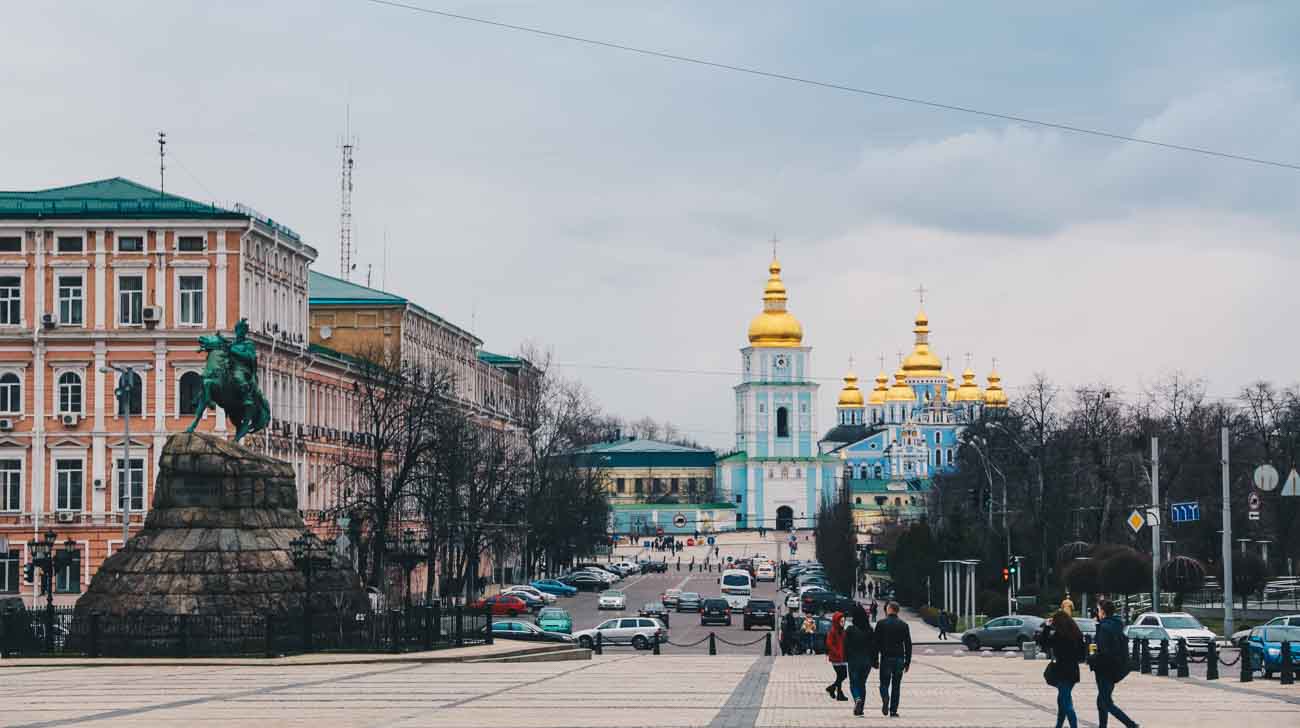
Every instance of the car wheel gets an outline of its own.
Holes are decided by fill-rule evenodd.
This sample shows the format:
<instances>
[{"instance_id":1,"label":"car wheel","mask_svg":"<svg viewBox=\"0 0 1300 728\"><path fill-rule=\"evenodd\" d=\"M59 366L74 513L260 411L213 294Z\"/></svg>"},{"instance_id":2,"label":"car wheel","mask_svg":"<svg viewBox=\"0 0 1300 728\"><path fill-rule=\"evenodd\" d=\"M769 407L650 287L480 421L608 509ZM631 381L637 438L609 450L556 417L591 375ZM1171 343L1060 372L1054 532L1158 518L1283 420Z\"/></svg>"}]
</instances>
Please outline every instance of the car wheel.
<instances>
[{"instance_id":1,"label":"car wheel","mask_svg":"<svg viewBox=\"0 0 1300 728\"><path fill-rule=\"evenodd\" d=\"M963 643L969 651L975 652L980 650L980 643L977 637L970 635L963 639Z\"/></svg>"},{"instance_id":2,"label":"car wheel","mask_svg":"<svg viewBox=\"0 0 1300 728\"><path fill-rule=\"evenodd\" d=\"M632 640L632 645L635 649L640 650L648 649L650 643L644 635L635 635Z\"/></svg>"},{"instance_id":3,"label":"car wheel","mask_svg":"<svg viewBox=\"0 0 1300 728\"><path fill-rule=\"evenodd\" d=\"M584 636L580 636L578 642L580 647L590 649L593 647L593 643L592 639L588 636L582 635Z\"/></svg>"}]
</instances>

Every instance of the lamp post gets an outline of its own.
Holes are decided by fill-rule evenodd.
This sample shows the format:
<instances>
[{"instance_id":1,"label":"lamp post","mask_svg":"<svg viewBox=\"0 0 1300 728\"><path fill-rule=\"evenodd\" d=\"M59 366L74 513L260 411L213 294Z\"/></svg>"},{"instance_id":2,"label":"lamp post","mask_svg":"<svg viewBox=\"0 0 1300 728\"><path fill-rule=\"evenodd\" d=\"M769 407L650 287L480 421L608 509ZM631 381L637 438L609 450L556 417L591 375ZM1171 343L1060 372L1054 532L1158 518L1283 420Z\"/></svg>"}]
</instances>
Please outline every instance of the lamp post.
<instances>
[{"instance_id":1,"label":"lamp post","mask_svg":"<svg viewBox=\"0 0 1300 728\"><path fill-rule=\"evenodd\" d=\"M40 538L29 541L28 545L31 556L27 566L26 581L33 583L35 569L41 569L40 588L46 598L44 633L47 652L52 652L54 645L54 621L53 602L56 571L67 567L80 568L80 554L76 542L71 539L65 541L62 548L56 551L57 533L50 529Z\"/></svg>"},{"instance_id":2,"label":"lamp post","mask_svg":"<svg viewBox=\"0 0 1300 728\"><path fill-rule=\"evenodd\" d=\"M121 502L123 533L122 537L124 550L128 541L131 509L131 497L133 488L130 449L131 430L130 429L131 417L130 398L139 372L151 371L152 366L147 364L139 365L122 365L110 364L99 368L100 373L118 372L119 376L119 383L115 391L124 423L124 433L123 448L124 464L122 475L119 479L119 495Z\"/></svg>"},{"instance_id":3,"label":"lamp post","mask_svg":"<svg viewBox=\"0 0 1300 728\"><path fill-rule=\"evenodd\" d=\"M304 651L310 651L312 647L312 603L314 570L318 567L328 566L330 562L330 554L335 544L334 540L321 541L310 530L305 530L302 534L290 541L291 556L296 567L303 572L305 580L305 588L303 600L303 641Z\"/></svg>"}]
</instances>

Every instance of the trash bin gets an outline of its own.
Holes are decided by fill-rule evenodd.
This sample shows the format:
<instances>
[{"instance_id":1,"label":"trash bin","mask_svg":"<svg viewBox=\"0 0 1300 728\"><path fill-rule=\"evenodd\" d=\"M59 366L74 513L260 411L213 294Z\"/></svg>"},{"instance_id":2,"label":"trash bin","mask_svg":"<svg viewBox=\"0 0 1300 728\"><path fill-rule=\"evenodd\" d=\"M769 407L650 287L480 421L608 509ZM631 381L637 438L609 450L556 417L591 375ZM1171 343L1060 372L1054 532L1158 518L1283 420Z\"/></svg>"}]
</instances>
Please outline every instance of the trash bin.
<instances>
[{"instance_id":1,"label":"trash bin","mask_svg":"<svg viewBox=\"0 0 1300 728\"><path fill-rule=\"evenodd\" d=\"M1021 644L1024 659L1029 660L1033 660L1037 659L1039 650L1037 643L1029 641L1027 641Z\"/></svg>"}]
</instances>

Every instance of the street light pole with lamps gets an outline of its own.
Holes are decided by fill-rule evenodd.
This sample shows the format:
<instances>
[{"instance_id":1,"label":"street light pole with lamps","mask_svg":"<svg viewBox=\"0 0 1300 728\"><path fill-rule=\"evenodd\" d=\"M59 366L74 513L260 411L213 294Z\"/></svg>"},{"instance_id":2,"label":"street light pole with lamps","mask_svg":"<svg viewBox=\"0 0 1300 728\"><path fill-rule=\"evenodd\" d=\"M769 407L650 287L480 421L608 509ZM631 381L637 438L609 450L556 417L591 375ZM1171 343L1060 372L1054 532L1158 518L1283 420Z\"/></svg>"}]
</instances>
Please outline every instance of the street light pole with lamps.
<instances>
[{"instance_id":1,"label":"street light pole with lamps","mask_svg":"<svg viewBox=\"0 0 1300 728\"><path fill-rule=\"evenodd\" d=\"M136 365L125 365L109 364L98 369L102 373L118 372L118 385L115 389L119 408L124 420L123 460L122 477L118 478L119 494L123 528L122 547L124 550L128 541L131 511L131 497L133 488L130 449L130 429L131 415L130 398L138 373L153 370L150 364Z\"/></svg>"}]
</instances>

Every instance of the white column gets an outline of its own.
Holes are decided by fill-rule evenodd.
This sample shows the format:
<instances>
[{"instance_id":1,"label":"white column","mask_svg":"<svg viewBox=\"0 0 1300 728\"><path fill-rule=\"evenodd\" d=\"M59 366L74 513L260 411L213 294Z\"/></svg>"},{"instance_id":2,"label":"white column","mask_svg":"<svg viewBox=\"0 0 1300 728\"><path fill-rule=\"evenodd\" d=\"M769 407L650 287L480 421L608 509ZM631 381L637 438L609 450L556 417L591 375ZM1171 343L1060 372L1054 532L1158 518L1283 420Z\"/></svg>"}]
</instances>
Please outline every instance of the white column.
<instances>
[{"instance_id":1,"label":"white column","mask_svg":"<svg viewBox=\"0 0 1300 728\"><path fill-rule=\"evenodd\" d=\"M227 256L225 236L225 230L208 233L215 239L216 271L216 279L215 284L216 296L215 311L212 318L212 327L221 331L226 328L229 318L227 310L228 293L227 288Z\"/></svg>"},{"instance_id":2,"label":"white column","mask_svg":"<svg viewBox=\"0 0 1300 728\"><path fill-rule=\"evenodd\" d=\"M96 342L94 346L94 364L90 377L93 382L93 426L91 476L92 483L96 480L107 485L109 481L106 464L105 403L104 393L106 376L101 370L105 365L107 346L103 340ZM93 511L96 523L101 522L105 513L112 510L106 506L104 495L108 490L102 492L92 490Z\"/></svg>"},{"instance_id":3,"label":"white column","mask_svg":"<svg viewBox=\"0 0 1300 728\"><path fill-rule=\"evenodd\" d=\"M172 295L173 287L168 279L165 251L165 243L166 235L164 230L158 228L154 233L155 242L154 247L155 259L157 263L154 280L155 282L154 299L145 301L145 305L160 305L164 307L163 327L175 327L179 323L178 310Z\"/></svg>"},{"instance_id":4,"label":"white column","mask_svg":"<svg viewBox=\"0 0 1300 728\"><path fill-rule=\"evenodd\" d=\"M169 398L166 383L166 341L162 334L156 334L157 338L155 339L154 384L155 393L154 400L154 429L156 433L162 433L166 431L165 417L170 409L167 404Z\"/></svg>"},{"instance_id":5,"label":"white column","mask_svg":"<svg viewBox=\"0 0 1300 728\"><path fill-rule=\"evenodd\" d=\"M95 270L94 327L98 330L106 329L107 293L107 270L106 239L109 231L105 229L99 231L96 237L95 260ZM96 429L102 429L102 422L96 425Z\"/></svg>"}]
</instances>

